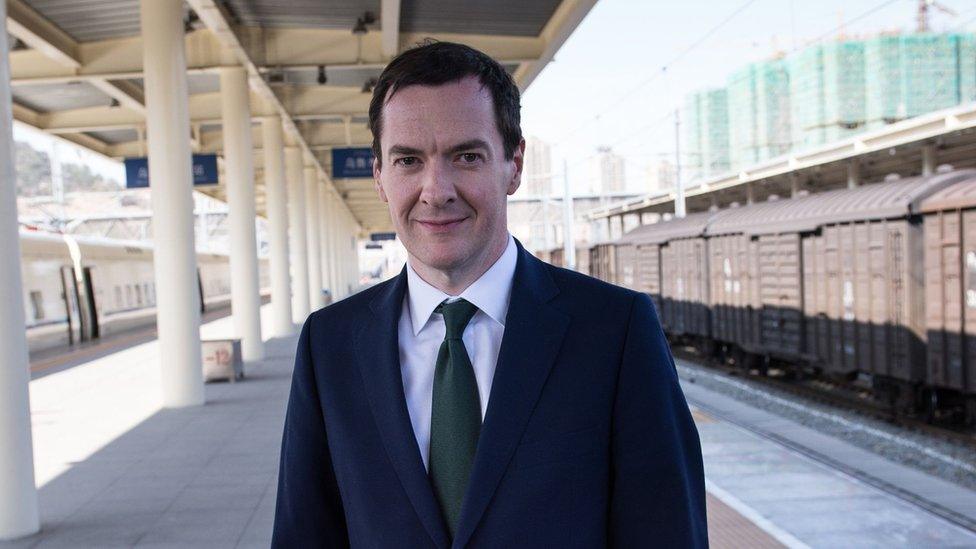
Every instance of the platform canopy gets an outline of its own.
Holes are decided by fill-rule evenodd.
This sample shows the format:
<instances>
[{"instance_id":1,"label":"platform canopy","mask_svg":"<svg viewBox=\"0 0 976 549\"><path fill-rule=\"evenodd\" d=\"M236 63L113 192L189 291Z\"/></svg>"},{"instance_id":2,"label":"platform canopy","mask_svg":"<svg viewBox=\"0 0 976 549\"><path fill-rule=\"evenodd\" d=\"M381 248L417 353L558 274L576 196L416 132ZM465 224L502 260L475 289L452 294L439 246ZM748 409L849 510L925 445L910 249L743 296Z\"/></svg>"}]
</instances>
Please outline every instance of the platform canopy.
<instances>
[{"instance_id":1,"label":"platform canopy","mask_svg":"<svg viewBox=\"0 0 976 549\"><path fill-rule=\"evenodd\" d=\"M264 214L262 135L258 122L261 116L280 115L284 121L286 144L298 145L315 158L321 173L331 175L331 149L338 147L366 147L372 139L365 120L372 86L386 62L399 52L427 38L468 44L490 54L508 69L524 92L592 7L597 0L504 0L476 2L453 0L187 0L185 7L186 49L193 152L222 153L220 71L221 67L244 66L249 74L258 214ZM7 0L14 119L116 159L146 156L142 45L138 0ZM328 176L365 232L392 230L386 207L376 196L371 179L332 179ZM222 184L199 189L221 200L226 196Z\"/></svg>"}]
</instances>

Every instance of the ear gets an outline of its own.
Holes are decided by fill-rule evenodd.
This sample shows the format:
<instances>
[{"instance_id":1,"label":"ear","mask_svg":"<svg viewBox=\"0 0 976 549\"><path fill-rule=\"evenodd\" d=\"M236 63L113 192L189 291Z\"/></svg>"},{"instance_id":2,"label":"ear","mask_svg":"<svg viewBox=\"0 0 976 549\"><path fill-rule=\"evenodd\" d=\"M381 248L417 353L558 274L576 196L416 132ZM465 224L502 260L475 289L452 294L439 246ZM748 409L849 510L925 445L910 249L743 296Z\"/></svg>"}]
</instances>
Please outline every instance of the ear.
<instances>
[{"instance_id":1,"label":"ear","mask_svg":"<svg viewBox=\"0 0 976 549\"><path fill-rule=\"evenodd\" d=\"M380 180L381 170L380 161L374 157L372 169L373 167L374 184L380 198L384 203L388 203L388 199L383 188Z\"/></svg>"},{"instance_id":2,"label":"ear","mask_svg":"<svg viewBox=\"0 0 976 549\"><path fill-rule=\"evenodd\" d=\"M513 195L520 186L524 163L525 140L520 138L520 141L514 152L513 157L514 170L508 186L507 193L509 195Z\"/></svg>"}]
</instances>

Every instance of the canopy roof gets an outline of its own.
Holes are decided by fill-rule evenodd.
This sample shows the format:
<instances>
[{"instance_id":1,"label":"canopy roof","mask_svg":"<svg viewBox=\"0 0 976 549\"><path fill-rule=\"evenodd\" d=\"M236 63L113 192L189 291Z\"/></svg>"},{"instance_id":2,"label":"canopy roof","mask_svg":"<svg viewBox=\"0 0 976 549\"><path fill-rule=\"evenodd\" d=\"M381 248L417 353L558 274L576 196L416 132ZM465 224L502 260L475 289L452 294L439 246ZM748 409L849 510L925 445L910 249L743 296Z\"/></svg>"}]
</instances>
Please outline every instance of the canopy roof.
<instances>
[{"instance_id":1,"label":"canopy roof","mask_svg":"<svg viewBox=\"0 0 976 549\"><path fill-rule=\"evenodd\" d=\"M221 67L245 66L250 76L252 118L279 114L285 122L286 144L301 146L329 181L332 147L369 146L373 138L366 126L370 83L395 54L427 38L461 42L485 51L508 69L524 92L594 5L597 0L504 0L474 3L459 0L190 0L186 1L186 47L192 144L195 153L221 153L221 103L218 72ZM146 155L142 49L138 0L8 0L7 31L11 46L10 58L14 119L116 159ZM365 232L392 230L387 208L377 197L371 179L331 181ZM252 127L258 212L264 214L262 137L259 125ZM200 189L218 199L226 199L224 183ZM324 70L326 83L319 83L319 70Z\"/></svg>"}]
</instances>

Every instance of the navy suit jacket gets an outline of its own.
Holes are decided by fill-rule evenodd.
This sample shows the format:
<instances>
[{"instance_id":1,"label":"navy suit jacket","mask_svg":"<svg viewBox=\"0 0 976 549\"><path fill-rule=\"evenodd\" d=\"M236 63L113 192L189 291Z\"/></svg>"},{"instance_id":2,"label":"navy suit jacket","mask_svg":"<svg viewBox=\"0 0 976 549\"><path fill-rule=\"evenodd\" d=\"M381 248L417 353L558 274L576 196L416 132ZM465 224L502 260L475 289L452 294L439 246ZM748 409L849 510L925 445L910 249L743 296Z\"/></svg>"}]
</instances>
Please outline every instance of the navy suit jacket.
<instances>
[{"instance_id":1,"label":"navy suit jacket","mask_svg":"<svg viewBox=\"0 0 976 549\"><path fill-rule=\"evenodd\" d=\"M312 314L305 323L299 341L283 437L272 547L458 548L463 547L707 547L703 469L698 435L679 385L671 353L649 297L541 262L520 246L505 330L471 476L455 538L451 540L425 470L406 407L399 362L398 322L407 285L405 273Z\"/></svg>"}]
</instances>

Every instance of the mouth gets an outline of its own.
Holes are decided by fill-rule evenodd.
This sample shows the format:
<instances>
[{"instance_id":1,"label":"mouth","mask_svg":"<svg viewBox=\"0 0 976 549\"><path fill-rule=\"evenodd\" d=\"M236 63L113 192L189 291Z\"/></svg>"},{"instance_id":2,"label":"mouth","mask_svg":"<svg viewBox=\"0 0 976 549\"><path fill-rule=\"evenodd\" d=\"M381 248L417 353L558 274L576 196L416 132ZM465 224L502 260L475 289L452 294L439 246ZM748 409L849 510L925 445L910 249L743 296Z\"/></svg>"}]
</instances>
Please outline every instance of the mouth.
<instances>
[{"instance_id":1,"label":"mouth","mask_svg":"<svg viewBox=\"0 0 976 549\"><path fill-rule=\"evenodd\" d=\"M420 225L426 229L435 232L446 232L451 230L458 226L468 218L463 216L462 218L444 219L416 220Z\"/></svg>"}]
</instances>

